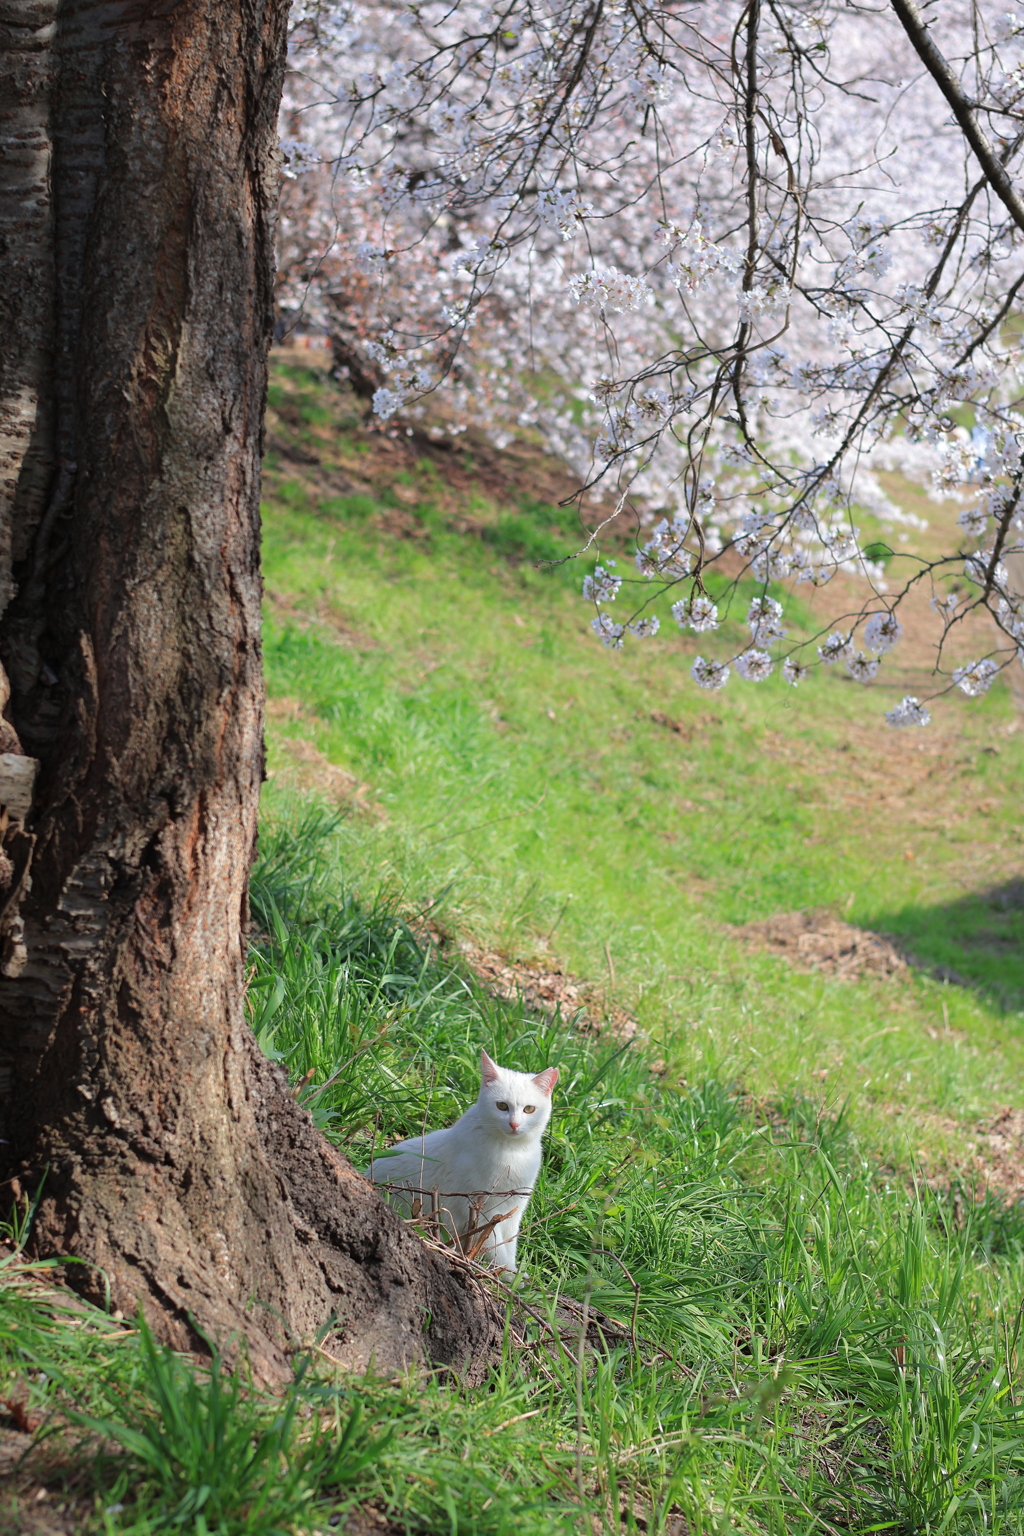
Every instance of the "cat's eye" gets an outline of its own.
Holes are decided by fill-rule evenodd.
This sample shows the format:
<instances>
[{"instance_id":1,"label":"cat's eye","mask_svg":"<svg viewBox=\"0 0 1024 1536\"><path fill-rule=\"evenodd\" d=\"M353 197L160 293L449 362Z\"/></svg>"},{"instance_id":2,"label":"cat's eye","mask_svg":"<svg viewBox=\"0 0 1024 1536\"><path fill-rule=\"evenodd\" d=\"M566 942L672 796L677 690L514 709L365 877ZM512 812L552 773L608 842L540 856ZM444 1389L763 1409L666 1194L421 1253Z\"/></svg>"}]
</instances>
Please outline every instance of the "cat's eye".
<instances>
[{"instance_id":1,"label":"cat's eye","mask_svg":"<svg viewBox=\"0 0 1024 1536\"><path fill-rule=\"evenodd\" d=\"M524 1113L529 1114L534 1114L536 1106L531 1105L525 1105L524 1108Z\"/></svg>"},{"instance_id":2,"label":"cat's eye","mask_svg":"<svg viewBox=\"0 0 1024 1536\"><path fill-rule=\"evenodd\" d=\"M503 1112L507 1112L509 1108L508 1103L504 1102L497 1102L495 1107L499 1111Z\"/></svg>"}]
</instances>

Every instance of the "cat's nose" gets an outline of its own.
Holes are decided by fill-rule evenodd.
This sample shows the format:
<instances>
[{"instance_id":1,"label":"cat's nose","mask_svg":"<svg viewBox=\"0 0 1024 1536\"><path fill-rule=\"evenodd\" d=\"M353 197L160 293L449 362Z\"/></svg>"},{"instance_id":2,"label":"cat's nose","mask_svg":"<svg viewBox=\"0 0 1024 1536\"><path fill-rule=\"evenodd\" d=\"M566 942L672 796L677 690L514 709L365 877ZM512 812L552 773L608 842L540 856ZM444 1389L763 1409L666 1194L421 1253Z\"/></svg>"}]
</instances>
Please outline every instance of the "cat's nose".
<instances>
[{"instance_id":1,"label":"cat's nose","mask_svg":"<svg viewBox=\"0 0 1024 1536\"><path fill-rule=\"evenodd\" d=\"M519 1127L519 1122L511 1121L510 1124L510 1130L514 1133L518 1131Z\"/></svg>"}]
</instances>

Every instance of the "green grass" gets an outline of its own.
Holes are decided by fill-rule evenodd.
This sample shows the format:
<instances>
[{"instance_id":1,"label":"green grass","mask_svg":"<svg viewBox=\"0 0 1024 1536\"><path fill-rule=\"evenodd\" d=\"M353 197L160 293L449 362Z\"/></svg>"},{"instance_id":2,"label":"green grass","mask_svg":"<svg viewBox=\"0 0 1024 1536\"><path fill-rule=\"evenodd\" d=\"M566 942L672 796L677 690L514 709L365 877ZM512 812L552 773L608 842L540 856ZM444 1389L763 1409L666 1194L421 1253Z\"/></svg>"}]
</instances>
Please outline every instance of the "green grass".
<instances>
[{"instance_id":1,"label":"green grass","mask_svg":"<svg viewBox=\"0 0 1024 1536\"><path fill-rule=\"evenodd\" d=\"M578 547L568 522L532 509L545 541L531 544L520 512L475 509L485 531L466 536L431 476L412 474L420 538L385 537L363 502L357 519L292 485L267 504L268 577L309 620L271 618L265 639L270 695L291 700L293 721L278 728L272 763L287 764L286 735L300 735L369 784L389 821L351 820L336 832L341 886L369 904L386 899L544 966L556 953L570 968L610 987L639 1020L667 1071L655 1081L637 1057L612 1063L588 1098L593 1051L568 1031L564 1048L591 1064L572 1069L545 1176L560 1181L538 1204L529 1250L545 1281L627 1314L634 1298L618 1260L640 1281L645 1334L700 1368L733 1359L724 1396L734 1414L744 1352L796 1362L786 1417L800 1466L730 1468L740 1520L782 1529L831 1515L844 1528L935 1529L980 1521L913 1437L961 1433L1000 1352L995 1339L1019 1295L1019 1218L994 1195L972 1209L970 1231L955 1227L955 1200L912 1181L961 1163L960 1134L1018 1092L1024 1018L1019 830L1012 820L1024 765L1009 698L998 690L977 706L941 702L930 740L889 733L880 714L918 682L900 676L865 691L828 675L792 694L777 683L702 697L686 677L695 644L676 639L610 656L590 640L576 563L536 567ZM401 967L411 989L373 1047L353 1019L358 989L343 983L350 1055L361 1048L360 1087L309 1092L315 1114L361 1158L373 1143L451 1118L470 1095L480 1039L517 1054L492 1004L449 976L425 1019L413 998L420 957ZM738 947L727 925L819 904L896 937L921 965L905 980L846 983L792 973L784 963ZM279 938L265 976L294 963L305 1004L338 973L309 967L309 930ZM986 1317L988 1367L948 1346L943 1296L960 1284L967 1333ZM309 1022L291 1026L296 1068L324 1083L344 1062ZM907 1245L924 1229L933 1303L906 1289ZM823 1474L807 1444L820 1432L822 1461L847 1468L841 1495L807 1492ZM917 1340L918 1385L896 1367L897 1337ZM545 1059L524 1019L519 1059L540 1066ZM638 1384L615 1389L616 1413L636 1410ZM787 598L789 622L808 633L813 616ZM729 617L735 627L749 595L739 591ZM716 1149L705 1167L702 1133ZM959 1271L962 1241L974 1257Z\"/></svg>"},{"instance_id":2,"label":"green grass","mask_svg":"<svg viewBox=\"0 0 1024 1536\"><path fill-rule=\"evenodd\" d=\"M327 1132L361 1165L381 1142L451 1118L476 1091L479 1043L530 1071L555 1062L562 1074L545 1165L523 1235L527 1266L517 1294L539 1320L581 1303L619 1321L611 1339L581 1355L570 1309L564 1344L524 1356L514 1348L492 1386L473 1394L440 1393L447 1423L490 1412L466 1443L443 1512L423 1464L383 1454L365 1492L420 1530L490 1530L483 1491L495 1488L490 1427L519 1418L502 1519L525 1531L578 1528L582 1508L600 1529L721 1530L1020 1530L1024 1444L1016 1402L1018 1306L1024 1274L1024 1218L994 1202L959 1210L953 1194L919 1188L864 1154L852 1121L793 1093L778 1096L770 1117L738 1085L711 1076L689 1087L652 1072L643 1050L582 1035L566 1018L531 1017L520 1004L497 1002L431 949L383 902L370 911L351 900L344 874L350 829L319 812L300 811L267 832L253 898L267 939L258 949L252 1008L264 1041L298 1078L315 1069L306 1100ZM410 1428L404 1455L435 1442L438 1396L412 1407L404 1390L376 1388L380 1418Z\"/></svg>"},{"instance_id":3,"label":"green grass","mask_svg":"<svg viewBox=\"0 0 1024 1536\"><path fill-rule=\"evenodd\" d=\"M326 1529L353 1504L371 1502L411 1532L541 1533L594 1529L715 1532L1021 1530L1024 1462L1017 1357L1024 1264L1024 1217L996 1203L959 1209L953 1195L920 1188L863 1153L852 1121L794 1094L778 1096L770 1115L737 1085L712 1077L688 1087L651 1072L644 1050L580 1034L566 1018L531 1017L520 1003L498 1002L418 938L394 908L359 906L347 887L348 826L321 810L300 807L265 828L252 898L263 936L255 951L252 1014L264 1044L299 1078L316 1068L305 1098L328 1135L362 1163L378 1141L451 1117L475 1091L479 1043L529 1070L554 1061L563 1072L544 1170L528 1215L517 1301L532 1347L512 1346L483 1389L466 1393L423 1376L403 1382L339 1378L314 1354L282 1402L251 1391L242 1370L201 1372L87 1308L67 1328L27 1283L0 1286L0 1360L5 1377L27 1382L33 1407L70 1417L87 1438L72 1477L97 1489L87 1528L108 1532L270 1533ZM580 1353L581 1304L618 1321ZM49 1477L54 1502L61 1497L61 1472Z\"/></svg>"},{"instance_id":4,"label":"green grass","mask_svg":"<svg viewBox=\"0 0 1024 1536\"><path fill-rule=\"evenodd\" d=\"M265 530L271 769L253 889L252 1022L264 1050L283 1061L319 1127L361 1166L387 1141L454 1118L476 1093L480 1045L511 1066L561 1070L544 1168L525 1225L512 1312L524 1333L481 1389L466 1392L421 1373L400 1381L342 1377L313 1349L283 1399L254 1392L241 1365L200 1370L95 1310L56 1310L42 1273L11 1259L0 1271L0 1395L22 1394L62 1452L39 1477L83 1532L233 1536L342 1529L350 1509L368 1503L407 1532L539 1536L560 1532L941 1533L1024 1532L1024 1386L1018 1360L1024 1286L1024 1213L1011 1201L972 1188L967 1144L975 1123L1018 1096L1024 1046L1019 804L1024 758L1007 695L938 707L933 737L888 734L878 717L906 680L862 690L827 676L793 694L778 684L701 696L686 677L695 646L676 637L612 656L591 641L576 564L535 566L573 550L575 513L551 508L525 484L505 506L451 489L430 459L388 460L345 400L307 367L277 367L271 404L326 467L318 483L270 464ZM922 965L904 978L849 983L801 974L738 943L729 925L817 904L897 937ZM462 935L549 970L558 962L590 980L590 1007L623 1005L642 1026L628 1042L487 994L460 956ZM381 814L342 814L302 788L310 757L288 750L298 737L365 783ZM34 1532L28 1492L11 1528ZM806 632L814 614L787 603L792 623Z\"/></svg>"},{"instance_id":5,"label":"green grass","mask_svg":"<svg viewBox=\"0 0 1024 1536\"><path fill-rule=\"evenodd\" d=\"M294 1381L277 1403L253 1392L241 1370L226 1371L217 1354L202 1376L168 1349L158 1346L140 1317L138 1375L135 1393L126 1393L122 1380L108 1384L108 1412L102 1416L73 1411L75 1425L123 1454L100 1459L99 1475L108 1501L105 1512L108 1528L119 1528L110 1518L130 1506L128 1528L137 1533L178 1529L217 1532L227 1536L280 1536L337 1505L339 1491L359 1482L362 1474L379 1460L392 1436L369 1436L362 1427L362 1405L305 1385L306 1361L301 1361Z\"/></svg>"},{"instance_id":6,"label":"green grass","mask_svg":"<svg viewBox=\"0 0 1024 1536\"><path fill-rule=\"evenodd\" d=\"M607 980L610 949L617 991L680 1076L721 1073L760 1095L786 1088L820 1096L823 1072L833 1103L850 1099L875 1138L892 1141L894 1111L912 1110L968 1125L1014 1095L1024 1062L1024 919L1014 883L1022 861L1015 807L1024 788L1024 754L1006 689L979 701L940 700L930 735L891 732L881 714L906 688L906 677L865 689L826 673L793 692L778 679L702 696L687 677L696 642L671 637L611 655L592 642L574 563L552 569L498 562L486 538L459 533L424 473L418 539L383 534L360 492L358 513L292 479L275 482L264 532L268 585L289 595L289 613L272 606L264 636L269 693L292 701L292 720L271 732L271 767L287 765L286 737L307 737L331 760L367 781L391 819L350 826L344 867L361 895L384 887L457 931L463 927L525 957L551 950L582 975ZM896 937L922 964L906 982L848 984L794 974L780 961L739 950L727 925L818 905ZM949 1131L918 1120L913 1145L941 1157ZM943 984L951 972L969 985Z\"/></svg>"}]
</instances>

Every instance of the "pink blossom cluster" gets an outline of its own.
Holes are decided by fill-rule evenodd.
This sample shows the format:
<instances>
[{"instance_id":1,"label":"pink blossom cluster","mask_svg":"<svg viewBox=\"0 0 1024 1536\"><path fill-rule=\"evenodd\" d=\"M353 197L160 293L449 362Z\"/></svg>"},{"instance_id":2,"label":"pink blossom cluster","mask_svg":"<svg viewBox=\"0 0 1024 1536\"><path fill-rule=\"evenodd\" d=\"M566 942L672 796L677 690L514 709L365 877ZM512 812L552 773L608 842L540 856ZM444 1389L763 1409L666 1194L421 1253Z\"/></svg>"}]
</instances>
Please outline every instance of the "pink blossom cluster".
<instances>
[{"instance_id":1,"label":"pink blossom cluster","mask_svg":"<svg viewBox=\"0 0 1024 1536\"><path fill-rule=\"evenodd\" d=\"M768 679L780 658L783 680L796 687L813 667L835 665L869 685L901 636L900 605L915 582L931 583L937 617L937 675L973 698L1024 648L1024 573L1022 355L1016 329L1024 210L1013 189L1023 146L1024 28L984 0L955 0L922 16L915 5L848 0L607 5L601 0L498 0L498 4L303 0L296 11L284 121L279 300L284 314L311 316L331 333L335 357L381 422L428 412L453 432L473 420L502 442L520 425L537 429L578 475L585 496L636 514L638 576L620 579L600 563L584 587L598 638L612 647L657 633L649 583L671 593L675 622L702 634L717 630L742 579L758 585L745 649L692 665L699 687ZM858 532L866 510L888 530L920 522L887 499L877 473L894 466L961 500L962 542L939 559L918 563L895 589ZM841 570L865 583L864 603L833 633L793 645L781 624L781 583L825 585ZM964 616L980 603L997 626L993 656L946 662ZM888 713L893 724L925 724L927 707L910 698ZM711 599L704 578L718 562L732 573ZM636 605L619 620L609 610L636 591ZM950 604L950 582L968 595Z\"/></svg>"}]
</instances>

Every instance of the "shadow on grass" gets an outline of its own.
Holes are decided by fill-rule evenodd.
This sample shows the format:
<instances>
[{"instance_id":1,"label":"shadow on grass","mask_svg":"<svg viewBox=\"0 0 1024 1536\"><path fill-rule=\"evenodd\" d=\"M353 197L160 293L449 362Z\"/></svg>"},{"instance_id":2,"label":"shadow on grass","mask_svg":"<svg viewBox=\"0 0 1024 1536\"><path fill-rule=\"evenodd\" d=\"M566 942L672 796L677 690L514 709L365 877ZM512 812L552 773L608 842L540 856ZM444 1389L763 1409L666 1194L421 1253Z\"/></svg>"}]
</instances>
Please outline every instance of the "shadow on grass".
<instances>
[{"instance_id":1,"label":"shadow on grass","mask_svg":"<svg viewBox=\"0 0 1024 1536\"><path fill-rule=\"evenodd\" d=\"M935 979L975 990L1004 1013L1024 1011L1024 877L1017 876L982 891L969 893L955 901L933 906L908 906L892 913L881 913L866 926L890 939L912 966Z\"/></svg>"}]
</instances>

